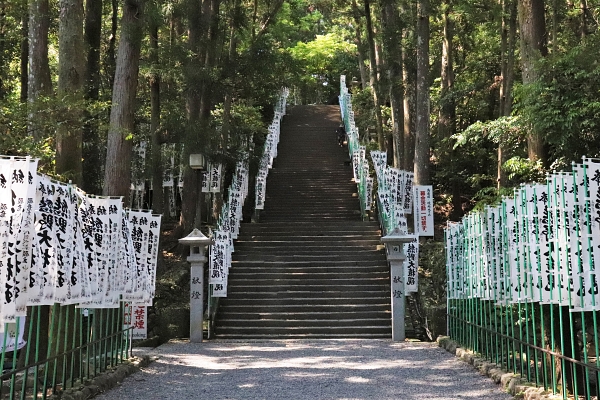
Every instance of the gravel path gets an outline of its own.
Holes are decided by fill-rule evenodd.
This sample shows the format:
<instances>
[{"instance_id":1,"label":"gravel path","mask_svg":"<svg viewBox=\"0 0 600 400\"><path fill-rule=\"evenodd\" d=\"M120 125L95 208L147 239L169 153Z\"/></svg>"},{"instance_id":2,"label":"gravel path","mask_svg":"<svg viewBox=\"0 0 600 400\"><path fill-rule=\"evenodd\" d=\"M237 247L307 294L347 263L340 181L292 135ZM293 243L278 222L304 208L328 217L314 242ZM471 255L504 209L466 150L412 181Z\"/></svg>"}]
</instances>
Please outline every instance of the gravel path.
<instances>
[{"instance_id":1,"label":"gravel path","mask_svg":"<svg viewBox=\"0 0 600 400\"><path fill-rule=\"evenodd\" d=\"M97 397L98 400L119 399L135 400L190 399L218 400L223 399L394 399L398 400L421 399L447 400L452 399L502 400L513 399L489 379L480 375L470 366L454 357L433 343L394 343L387 340L315 340L287 341L212 341L199 344L184 342L170 342L152 351L159 358L143 370L127 378L120 386Z\"/></svg>"}]
</instances>

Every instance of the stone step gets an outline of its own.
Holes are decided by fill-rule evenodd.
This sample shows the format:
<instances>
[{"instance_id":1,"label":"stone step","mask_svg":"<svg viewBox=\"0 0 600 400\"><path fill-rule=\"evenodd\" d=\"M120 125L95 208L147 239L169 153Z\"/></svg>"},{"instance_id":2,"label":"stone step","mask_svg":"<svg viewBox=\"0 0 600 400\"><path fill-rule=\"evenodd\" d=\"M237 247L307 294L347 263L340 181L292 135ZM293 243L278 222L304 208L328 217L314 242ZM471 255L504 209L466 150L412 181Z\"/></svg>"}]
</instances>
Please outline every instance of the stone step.
<instances>
[{"instance_id":1,"label":"stone step","mask_svg":"<svg viewBox=\"0 0 600 400\"><path fill-rule=\"evenodd\" d=\"M229 282L234 282L238 285L244 285L245 281L249 284L258 285L268 284L273 281L277 284L299 284L297 283L336 284L347 285L359 282L362 284L371 282L376 283L384 282L389 284L389 273L386 271L365 273L361 275L355 274L341 274L323 273L319 274L282 272L278 274L270 272L259 273L234 271L230 270L229 278Z\"/></svg>"},{"instance_id":2,"label":"stone step","mask_svg":"<svg viewBox=\"0 0 600 400\"><path fill-rule=\"evenodd\" d=\"M390 303L390 297L388 292L387 296L382 291L374 295L372 294L365 297L349 297L345 296L335 297L319 297L315 296L311 297L270 297L262 298L254 295L250 296L233 296L229 293L226 301L222 305L229 307L247 305L260 305L267 309L273 306L278 306L301 305L306 307L334 305L368 305Z\"/></svg>"},{"instance_id":3,"label":"stone step","mask_svg":"<svg viewBox=\"0 0 600 400\"><path fill-rule=\"evenodd\" d=\"M290 262L312 262L342 261L346 260L351 262L357 259L357 257L364 261L371 261L369 260L385 262L385 259L379 254L361 254L355 253L343 256L334 254L325 256L317 254L309 255L285 254L283 253L279 255L263 254L260 258L255 254L246 254L244 255L238 254L232 262L232 266L240 262L254 262L258 261L266 263L273 262L279 262L283 263Z\"/></svg>"},{"instance_id":4,"label":"stone step","mask_svg":"<svg viewBox=\"0 0 600 400\"><path fill-rule=\"evenodd\" d=\"M287 335L301 335L305 337L334 337L335 334L339 337L353 337L358 334L365 335L382 335L382 337L391 337L391 322L389 325L379 326L380 325L370 326L312 326L264 327L260 327L237 325L220 325L217 329L217 337L221 337L221 335L244 335L244 337L249 337L249 335L276 335L280 337Z\"/></svg>"},{"instance_id":5,"label":"stone step","mask_svg":"<svg viewBox=\"0 0 600 400\"><path fill-rule=\"evenodd\" d=\"M379 248L380 245L376 243L370 243L357 246L343 246L334 242L323 246L318 246L308 243L298 243L287 246L283 245L257 244L252 245L248 244L244 246L236 246L234 253L250 255L248 254L264 256L266 252L272 255L289 255L290 253L295 256L306 255L315 255L316 252L327 252L328 255L334 255L342 257L347 256L351 257L360 254L380 255L385 257L385 253ZM236 260L242 260L235 255L233 255Z\"/></svg>"},{"instance_id":6,"label":"stone step","mask_svg":"<svg viewBox=\"0 0 600 400\"><path fill-rule=\"evenodd\" d=\"M384 323L388 323L391 317L390 310L361 312L352 311L348 312L322 313L314 312L304 312L282 313L270 312L250 313L230 312L223 310L220 314L220 319L225 325L230 324L230 321L238 321L242 320L249 321L248 326L254 325L252 323L260 320L261 325L263 321L297 321L293 323L298 324L305 320L307 324L313 325L311 321L322 321L322 323L328 323L332 321L347 321L351 320L366 321L380 320ZM338 322L332 322L335 324Z\"/></svg>"},{"instance_id":7,"label":"stone step","mask_svg":"<svg viewBox=\"0 0 600 400\"><path fill-rule=\"evenodd\" d=\"M233 340L237 339L252 340L290 340L313 339L389 339L391 336L391 328L389 333L351 333L347 332L341 333L331 333L331 332L303 334L299 333L254 333L246 332L240 333L221 333L217 332L217 338L225 340ZM408 329L407 332L407 336L409 336Z\"/></svg>"},{"instance_id":8,"label":"stone step","mask_svg":"<svg viewBox=\"0 0 600 400\"><path fill-rule=\"evenodd\" d=\"M374 326L381 327L391 327L391 321L389 317L359 319L355 318L347 319L295 319L295 315L289 315L290 319L252 319L244 318L240 319L222 318L220 328L226 328L230 329L241 326L248 328L257 328L261 329L265 328L306 329L310 327L315 328L323 328L327 329L342 328L349 328L353 329L360 328L374 328Z\"/></svg>"},{"instance_id":9,"label":"stone step","mask_svg":"<svg viewBox=\"0 0 600 400\"><path fill-rule=\"evenodd\" d=\"M240 301L229 302L224 299L219 309L219 315L230 313L237 313L244 315L276 314L295 315L301 316L306 314L317 315L332 315L339 313L346 315L365 315L390 314L390 305L389 301L385 303L363 304L314 304L309 307L305 304L293 304L271 305L266 309L260 304L240 304Z\"/></svg>"},{"instance_id":10,"label":"stone step","mask_svg":"<svg viewBox=\"0 0 600 400\"><path fill-rule=\"evenodd\" d=\"M236 261L235 258L232 262L232 271L260 272L283 273L312 273L323 272L333 273L349 271L354 271L359 272L368 270L371 271L389 271L388 267L379 261L364 261L360 260L348 261L304 261L272 262L266 262L259 260L254 260Z\"/></svg>"},{"instance_id":11,"label":"stone step","mask_svg":"<svg viewBox=\"0 0 600 400\"><path fill-rule=\"evenodd\" d=\"M317 221L304 222L282 223L241 223L241 229L245 231L259 230L264 229L271 230L284 229L290 231L294 231L306 229L315 229L317 228L323 230L337 230L341 227L346 228L351 228L374 229L375 227L379 228L378 222L354 221L349 221L342 224L334 224L327 222L315 220Z\"/></svg>"},{"instance_id":12,"label":"stone step","mask_svg":"<svg viewBox=\"0 0 600 400\"><path fill-rule=\"evenodd\" d=\"M229 278L228 297L221 300L215 332L218 338L268 339L297 338L389 338L391 333L389 268L381 244L381 231L378 223L361 221L356 185L352 180L352 173L347 150L339 148L334 134L339 122L339 108L330 106L290 107L283 123L277 157L267 179L265 210L260 210L260 223L242 224L235 247Z\"/></svg>"},{"instance_id":13,"label":"stone step","mask_svg":"<svg viewBox=\"0 0 600 400\"><path fill-rule=\"evenodd\" d=\"M311 294L324 295L328 293L339 294L339 292L362 293L384 290L389 290L390 285L388 280L383 280L379 281L363 281L347 283L333 282L329 283L313 282L302 282L286 283L273 281L269 284L246 285L247 282L239 282L236 286L236 293L247 293L266 294L278 296L281 295L288 295L295 296L299 294Z\"/></svg>"},{"instance_id":14,"label":"stone step","mask_svg":"<svg viewBox=\"0 0 600 400\"><path fill-rule=\"evenodd\" d=\"M288 235L274 235L270 237L263 234L258 241L257 239L251 237L248 241L247 236L239 236L235 244L241 244L257 242L265 243L271 246L280 246L313 245L321 247L332 245L360 246L381 245L382 243L380 237L366 236L358 236L348 237L331 235L325 236L320 236L316 235L312 236L294 236L290 234Z\"/></svg>"},{"instance_id":15,"label":"stone step","mask_svg":"<svg viewBox=\"0 0 600 400\"><path fill-rule=\"evenodd\" d=\"M286 300L301 299L315 300L318 299L360 299L378 296L385 292L390 293L384 288L374 290L368 290L357 288L354 290L338 290L334 288L327 290L311 290L303 289L294 290L266 291L263 287L261 291L244 291L236 289L234 292L228 292L228 298L235 299L261 299L265 300L278 299Z\"/></svg>"}]
</instances>

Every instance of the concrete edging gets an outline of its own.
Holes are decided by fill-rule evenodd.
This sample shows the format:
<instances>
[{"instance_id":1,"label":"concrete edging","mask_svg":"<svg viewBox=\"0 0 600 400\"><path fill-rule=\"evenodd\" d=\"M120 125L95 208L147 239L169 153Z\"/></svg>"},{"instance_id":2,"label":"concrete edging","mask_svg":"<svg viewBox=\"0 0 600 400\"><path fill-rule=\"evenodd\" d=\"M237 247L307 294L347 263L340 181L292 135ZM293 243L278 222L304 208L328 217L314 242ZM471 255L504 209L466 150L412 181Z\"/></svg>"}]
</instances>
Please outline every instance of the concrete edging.
<instances>
[{"instance_id":1,"label":"concrete edging","mask_svg":"<svg viewBox=\"0 0 600 400\"><path fill-rule=\"evenodd\" d=\"M92 398L99 394L117 386L120 383L128 376L136 372L150 364L150 363L156 359L148 355L144 355L139 357L134 357L117 366L110 369L89 380L72 388L67 389L49 397L49 400L84 400Z\"/></svg>"},{"instance_id":2,"label":"concrete edging","mask_svg":"<svg viewBox=\"0 0 600 400\"><path fill-rule=\"evenodd\" d=\"M543 389L545 388L539 388L524 380L517 374L505 370L499 367L494 363L488 361L474 354L473 352L460 347L457 342L446 336L439 336L436 341L438 345L462 360L471 365L483 375L487 376L492 379L495 383L500 384L503 390L517 398L521 398L527 400L554 400L562 398Z\"/></svg>"}]
</instances>

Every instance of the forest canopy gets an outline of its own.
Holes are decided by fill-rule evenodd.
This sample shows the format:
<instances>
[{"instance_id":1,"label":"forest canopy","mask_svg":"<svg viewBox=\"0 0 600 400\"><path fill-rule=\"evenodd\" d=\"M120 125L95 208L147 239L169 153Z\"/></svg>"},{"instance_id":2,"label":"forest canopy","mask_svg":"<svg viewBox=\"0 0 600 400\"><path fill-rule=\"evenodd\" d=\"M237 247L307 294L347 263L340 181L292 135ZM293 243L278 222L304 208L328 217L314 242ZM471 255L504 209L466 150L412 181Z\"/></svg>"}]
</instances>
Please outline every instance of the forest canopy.
<instances>
[{"instance_id":1,"label":"forest canopy","mask_svg":"<svg viewBox=\"0 0 600 400\"><path fill-rule=\"evenodd\" d=\"M347 75L363 140L371 147L386 151L393 166L414 171L417 184L434 184L439 204L448 206L450 218L458 218L480 200L490 201L515 185L542 177L550 169L567 169L582 156L600 156L600 50L599 29L600 2L593 0L574 2L534 0L499 0L491 3L462 0L382 0L378 1L236 0L9 0L0 3L0 154L39 156L43 172L75 182L89 192L129 196L134 146L147 142L149 155L143 178L149 186L161 184L166 145L182 146L177 156L188 189L183 193L179 223L184 230L194 225L197 185L185 162L192 148L200 148L210 160L231 166L240 154L261 147L279 89L289 87L291 104L336 103L340 75ZM157 190L145 201L160 213L165 202Z\"/></svg>"}]
</instances>

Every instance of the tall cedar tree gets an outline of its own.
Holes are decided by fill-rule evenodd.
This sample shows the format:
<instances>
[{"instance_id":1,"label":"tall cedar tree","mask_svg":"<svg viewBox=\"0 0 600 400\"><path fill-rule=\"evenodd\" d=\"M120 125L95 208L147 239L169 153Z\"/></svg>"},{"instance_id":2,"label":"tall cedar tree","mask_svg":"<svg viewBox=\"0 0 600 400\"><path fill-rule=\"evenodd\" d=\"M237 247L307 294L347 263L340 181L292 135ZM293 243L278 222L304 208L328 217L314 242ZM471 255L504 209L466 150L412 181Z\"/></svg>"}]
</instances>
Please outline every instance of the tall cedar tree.
<instances>
[{"instance_id":1,"label":"tall cedar tree","mask_svg":"<svg viewBox=\"0 0 600 400\"><path fill-rule=\"evenodd\" d=\"M414 182L418 185L430 185L430 107L429 84L429 34L429 0L419 0L417 4L417 81L416 108L416 124L414 170Z\"/></svg>"},{"instance_id":2,"label":"tall cedar tree","mask_svg":"<svg viewBox=\"0 0 600 400\"><path fill-rule=\"evenodd\" d=\"M139 64L144 23L144 12L145 0L125 0L123 4L123 12L112 95L112 100L107 142L107 152L103 195L116 196L123 196L126 205L129 201L129 192L131 173L132 136L134 129L134 116Z\"/></svg>"}]
</instances>

